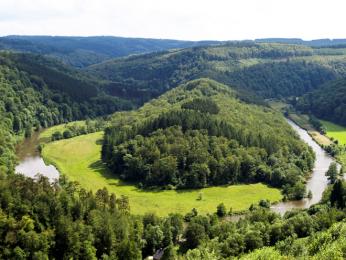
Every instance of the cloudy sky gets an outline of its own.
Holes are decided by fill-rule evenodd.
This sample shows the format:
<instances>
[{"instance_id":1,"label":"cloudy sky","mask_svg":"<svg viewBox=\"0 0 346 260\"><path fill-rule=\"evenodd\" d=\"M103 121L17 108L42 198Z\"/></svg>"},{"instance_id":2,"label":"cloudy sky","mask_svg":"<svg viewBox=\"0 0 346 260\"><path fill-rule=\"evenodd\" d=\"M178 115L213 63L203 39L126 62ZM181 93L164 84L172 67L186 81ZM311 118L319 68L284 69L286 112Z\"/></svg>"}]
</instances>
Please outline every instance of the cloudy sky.
<instances>
[{"instance_id":1,"label":"cloudy sky","mask_svg":"<svg viewBox=\"0 0 346 260\"><path fill-rule=\"evenodd\" d=\"M202 0L0 0L0 35L77 35L81 36L98 35L106 35L134 37L183 39L190 40L235 40L271 37L297 37L305 39L328 38L346 38L346 0Z\"/></svg>"}]
</instances>

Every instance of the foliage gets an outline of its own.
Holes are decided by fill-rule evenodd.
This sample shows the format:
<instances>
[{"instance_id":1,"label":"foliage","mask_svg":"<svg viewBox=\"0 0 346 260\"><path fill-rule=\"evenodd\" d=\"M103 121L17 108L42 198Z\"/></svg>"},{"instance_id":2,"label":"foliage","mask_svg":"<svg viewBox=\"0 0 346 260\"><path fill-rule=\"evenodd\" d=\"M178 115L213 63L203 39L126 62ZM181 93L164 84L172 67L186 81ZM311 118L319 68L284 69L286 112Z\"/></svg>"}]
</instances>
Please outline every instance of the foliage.
<instances>
[{"instance_id":1,"label":"foliage","mask_svg":"<svg viewBox=\"0 0 346 260\"><path fill-rule=\"evenodd\" d=\"M331 184L334 184L338 178L339 172L337 166L338 165L334 162L332 162L329 167L326 173L324 174L326 175L328 179Z\"/></svg>"},{"instance_id":2,"label":"foliage","mask_svg":"<svg viewBox=\"0 0 346 260\"><path fill-rule=\"evenodd\" d=\"M87 79L82 79L77 72L73 77L71 70L65 71L65 67L55 61L37 56L32 56L25 54L0 53L0 89L1 93L0 100L0 142L1 146L0 151L0 173L13 171L15 161L14 150L15 139L12 134L23 135L27 137L31 135L33 129L38 130L42 127L45 128L54 125L67 122L72 120L90 118L110 113L120 109L130 108L130 104L117 98L103 95L99 95L97 88L91 85L90 81L86 83ZM78 92L78 98L74 97ZM86 91L79 91L83 89Z\"/></svg>"},{"instance_id":3,"label":"foliage","mask_svg":"<svg viewBox=\"0 0 346 260\"><path fill-rule=\"evenodd\" d=\"M339 124L346 126L346 102L345 98L346 94L346 80L337 80L335 81L329 82L324 85L320 88L312 92L305 95L299 99L296 105L297 108L302 111L311 113L317 117L323 119Z\"/></svg>"},{"instance_id":4,"label":"foliage","mask_svg":"<svg viewBox=\"0 0 346 260\"><path fill-rule=\"evenodd\" d=\"M219 110L219 108L217 104L213 101L209 99L206 99L198 98L191 101L185 103L180 107L183 109L189 109L196 110L202 113L218 114Z\"/></svg>"},{"instance_id":5,"label":"foliage","mask_svg":"<svg viewBox=\"0 0 346 260\"><path fill-rule=\"evenodd\" d=\"M223 202L228 209L232 206L234 213L248 209L250 205L256 203L261 199L267 199L273 202L281 200L282 196L279 190L262 184L232 185L226 186L210 187L199 190L177 190L171 189L163 190L159 189L147 190L139 189L133 184L129 183L125 183L108 171L107 168L100 159L103 132L97 132L68 139L44 144L42 154L44 160L56 166L61 174L69 178L69 180L78 182L83 187L88 190L96 191L105 187L111 192L120 195L125 195L131 199L131 212L134 214L144 214L148 212L154 212L159 216L166 216L171 213L178 212L185 214L195 207L202 214L213 213L219 203ZM200 193L203 193L202 201L197 199ZM43 135L50 131L48 129L41 134Z\"/></svg>"},{"instance_id":6,"label":"foliage","mask_svg":"<svg viewBox=\"0 0 346 260\"><path fill-rule=\"evenodd\" d=\"M199 47L133 56L121 59L115 59L91 66L85 69L91 74L97 77L110 80L112 84L107 85L107 92L122 96L141 97L145 101L161 94L168 90L188 81L203 77L210 78L225 84L237 87L239 97L250 102L260 102L258 95L266 98L277 97L284 97L301 95L318 88L321 84L345 75L345 62L343 58L346 53L323 52L318 48L311 48L306 46L289 44L242 42L231 42L226 44Z\"/></svg>"},{"instance_id":7,"label":"foliage","mask_svg":"<svg viewBox=\"0 0 346 260\"><path fill-rule=\"evenodd\" d=\"M146 187L158 186L163 187L170 185L180 188L198 188L214 185L244 182L265 182L277 187L285 186L284 190L289 198L298 198L305 195L305 190L302 181L313 165L314 156L310 149L300 141L294 133L286 130L288 129L280 116L267 108L245 104L235 98L235 93L224 86L211 80L202 79L187 83L167 93L158 99L147 104L127 117L132 119L131 123L126 123L122 114L114 115L115 127L106 128L102 151L102 157L112 171L125 180L139 182ZM214 102L218 104L219 110L218 114L210 113L202 113L195 110L181 109L181 105L197 98L211 101L198 102L198 108L203 104ZM144 114L144 119L138 117Z\"/></svg>"}]
</instances>

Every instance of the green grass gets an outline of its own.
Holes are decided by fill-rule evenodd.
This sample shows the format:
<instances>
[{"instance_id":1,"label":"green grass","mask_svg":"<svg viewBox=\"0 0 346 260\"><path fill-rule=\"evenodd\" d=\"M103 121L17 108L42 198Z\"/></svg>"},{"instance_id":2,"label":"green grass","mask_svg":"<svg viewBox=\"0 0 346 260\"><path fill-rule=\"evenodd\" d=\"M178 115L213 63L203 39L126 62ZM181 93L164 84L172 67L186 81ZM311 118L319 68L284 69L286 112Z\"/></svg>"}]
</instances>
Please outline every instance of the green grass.
<instances>
[{"instance_id":1,"label":"green grass","mask_svg":"<svg viewBox=\"0 0 346 260\"><path fill-rule=\"evenodd\" d=\"M40 135L40 143L46 143L50 141L51 139L52 134L57 131L59 131L62 133L66 130L68 126L76 125L77 126L81 126L86 125L85 121L72 121L74 122L67 123L54 126L44 129Z\"/></svg>"},{"instance_id":2,"label":"green grass","mask_svg":"<svg viewBox=\"0 0 346 260\"><path fill-rule=\"evenodd\" d=\"M339 144L343 145L346 144L346 127L329 122L328 121L320 120L323 126L325 127L327 136L336 140L338 140Z\"/></svg>"},{"instance_id":3,"label":"green grass","mask_svg":"<svg viewBox=\"0 0 346 260\"><path fill-rule=\"evenodd\" d=\"M268 199L271 201L279 201L283 197L278 189L270 188L263 184L240 185L236 185L225 187L212 187L199 190L179 191L172 190L158 191L145 191L138 189L133 185L125 184L108 172L100 160L100 151L103 132L96 133L80 136L73 138L45 144L42 154L45 160L56 165L61 173L65 175L72 181L78 181L81 186L89 190L95 191L100 188L106 187L110 192L114 192L117 196L124 195L129 196L130 199L131 211L136 214L143 214L147 212L154 212L161 216L174 212L178 212L184 214L195 208L201 213L215 212L218 204L223 202L228 209L232 207L233 211L240 211L248 209L252 203L256 203L261 199ZM202 200L196 200L201 192L202 194Z\"/></svg>"}]
</instances>

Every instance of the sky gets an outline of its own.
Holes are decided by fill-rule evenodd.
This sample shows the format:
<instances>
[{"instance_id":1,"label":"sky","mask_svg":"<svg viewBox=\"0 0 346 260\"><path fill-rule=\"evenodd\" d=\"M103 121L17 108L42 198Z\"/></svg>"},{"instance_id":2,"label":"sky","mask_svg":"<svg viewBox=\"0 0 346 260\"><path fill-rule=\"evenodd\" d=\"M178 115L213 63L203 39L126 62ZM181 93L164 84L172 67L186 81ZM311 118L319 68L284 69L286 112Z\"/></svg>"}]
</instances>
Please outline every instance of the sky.
<instances>
[{"instance_id":1,"label":"sky","mask_svg":"<svg viewBox=\"0 0 346 260\"><path fill-rule=\"evenodd\" d=\"M285 38L301 38L307 40L322 38L346 38L346 13L346 0L204 0L0 0L0 35L53 35L76 36L87 36L106 35L113 36L193 40L237 40L278 37Z\"/></svg>"}]
</instances>

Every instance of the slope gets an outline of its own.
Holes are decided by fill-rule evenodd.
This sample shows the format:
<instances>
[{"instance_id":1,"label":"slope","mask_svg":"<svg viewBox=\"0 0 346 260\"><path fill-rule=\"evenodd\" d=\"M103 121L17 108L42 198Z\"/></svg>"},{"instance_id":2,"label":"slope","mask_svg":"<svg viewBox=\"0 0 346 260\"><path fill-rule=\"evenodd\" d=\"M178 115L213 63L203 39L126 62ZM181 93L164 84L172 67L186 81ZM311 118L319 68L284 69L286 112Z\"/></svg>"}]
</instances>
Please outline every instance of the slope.
<instances>
[{"instance_id":1,"label":"slope","mask_svg":"<svg viewBox=\"0 0 346 260\"><path fill-rule=\"evenodd\" d=\"M327 83L317 90L311 92L305 95L299 99L296 105L298 109L304 112L313 114L317 117L339 124L346 126L346 79L342 79Z\"/></svg>"},{"instance_id":2,"label":"slope","mask_svg":"<svg viewBox=\"0 0 346 260\"><path fill-rule=\"evenodd\" d=\"M129 93L137 91L146 93L148 98L157 96L177 85L196 78L205 77L211 78L225 84L234 86L243 91L255 93L265 98L283 97L303 94L313 89L318 88L321 84L345 74L346 63L344 58L346 54L345 49L312 48L307 46L270 43L238 42L215 46L198 47L166 52L141 55L111 60L88 67L86 71L100 78L113 81L107 90L111 93Z\"/></svg>"},{"instance_id":3,"label":"slope","mask_svg":"<svg viewBox=\"0 0 346 260\"><path fill-rule=\"evenodd\" d=\"M135 182L141 187L159 187L169 189L199 188L215 185L256 182L262 181L277 187L285 186L284 193L291 198L298 198L304 196L304 190L301 189L303 180L313 165L313 154L305 144L301 142L294 132L286 123L281 115L266 107L246 104L237 99L235 91L217 82L206 79L199 79L182 85L166 93L159 98L148 103L137 111L117 113L112 118L114 127L106 128L102 152L102 157L114 174L127 181Z\"/></svg>"},{"instance_id":4,"label":"slope","mask_svg":"<svg viewBox=\"0 0 346 260\"><path fill-rule=\"evenodd\" d=\"M107 114L112 113L118 110L132 108L131 103L118 98L105 95L98 86L93 84L93 81L59 63L54 60L31 54L17 54L5 52L0 54L0 142L1 146L0 153L0 173L7 173L13 170L15 162L14 150L17 136L30 136L33 130L74 120L90 118Z\"/></svg>"}]
</instances>

